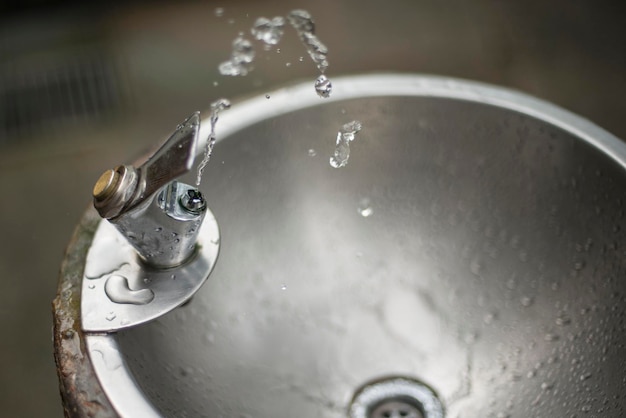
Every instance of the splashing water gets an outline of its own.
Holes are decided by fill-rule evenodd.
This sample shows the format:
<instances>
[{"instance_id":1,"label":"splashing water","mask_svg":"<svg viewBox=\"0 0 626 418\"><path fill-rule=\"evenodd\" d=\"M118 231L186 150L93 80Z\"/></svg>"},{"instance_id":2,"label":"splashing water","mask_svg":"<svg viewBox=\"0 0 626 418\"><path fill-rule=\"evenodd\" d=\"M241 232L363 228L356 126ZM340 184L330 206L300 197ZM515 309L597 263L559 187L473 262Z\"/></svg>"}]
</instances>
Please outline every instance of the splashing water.
<instances>
[{"instance_id":1,"label":"splashing water","mask_svg":"<svg viewBox=\"0 0 626 418\"><path fill-rule=\"evenodd\" d=\"M290 12L287 17L288 21L298 34L308 53L322 75L316 80L315 85L316 91L320 97L328 98L332 90L332 85L328 79L323 75L329 64L327 59L328 49L319 39L315 34L315 24L311 15L307 11L298 9ZM322 95L318 86L322 77L324 77L326 85L324 87Z\"/></svg>"},{"instance_id":2,"label":"splashing water","mask_svg":"<svg viewBox=\"0 0 626 418\"><path fill-rule=\"evenodd\" d=\"M314 33L315 31L315 25L311 15L306 10L293 10L288 14L287 19L292 26L296 30L308 53L318 68L320 72L324 72L328 66L327 56L328 52L327 48L317 37Z\"/></svg>"},{"instance_id":3,"label":"splashing water","mask_svg":"<svg viewBox=\"0 0 626 418\"><path fill-rule=\"evenodd\" d=\"M219 115L220 111L230 108L231 104L229 100L221 98L210 104L211 112L210 117L211 129L210 134L207 140L203 159L200 163L198 167L196 182L196 186L199 187L201 182L203 171L210 159L216 139L215 128Z\"/></svg>"},{"instance_id":4,"label":"splashing water","mask_svg":"<svg viewBox=\"0 0 626 418\"><path fill-rule=\"evenodd\" d=\"M330 165L335 168L343 167L347 165L350 154L350 147L349 143L353 141L356 135L362 128L362 123L357 120L344 124L338 133L336 141L336 147L333 156L330 157Z\"/></svg>"},{"instance_id":5,"label":"splashing water","mask_svg":"<svg viewBox=\"0 0 626 418\"><path fill-rule=\"evenodd\" d=\"M315 81L314 85L316 92L320 97L324 98L328 98L332 91L332 84L330 80L322 73Z\"/></svg>"},{"instance_id":6,"label":"splashing water","mask_svg":"<svg viewBox=\"0 0 626 418\"><path fill-rule=\"evenodd\" d=\"M278 44L284 33L285 18L278 16L270 19L263 17L258 18L251 29L251 34L258 40L263 42L268 46L272 46Z\"/></svg>"},{"instance_id":7,"label":"splashing water","mask_svg":"<svg viewBox=\"0 0 626 418\"><path fill-rule=\"evenodd\" d=\"M240 35L233 42L232 47L233 47L230 60L221 63L218 67L220 74L231 76L246 76L253 68L252 64L255 56L255 52L251 42Z\"/></svg>"}]
</instances>

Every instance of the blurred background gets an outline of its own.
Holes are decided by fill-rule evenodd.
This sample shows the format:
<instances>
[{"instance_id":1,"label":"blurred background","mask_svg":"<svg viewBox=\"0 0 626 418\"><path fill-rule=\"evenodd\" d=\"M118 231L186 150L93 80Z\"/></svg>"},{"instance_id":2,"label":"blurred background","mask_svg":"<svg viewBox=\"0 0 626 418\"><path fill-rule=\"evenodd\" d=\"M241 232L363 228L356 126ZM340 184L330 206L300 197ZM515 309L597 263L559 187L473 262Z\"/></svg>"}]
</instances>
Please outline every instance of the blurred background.
<instances>
[{"instance_id":1,"label":"blurred background","mask_svg":"<svg viewBox=\"0 0 626 418\"><path fill-rule=\"evenodd\" d=\"M176 125L195 110L206 111L210 102L221 96L236 100L255 94L265 94L286 83L315 79L318 73L289 27L279 47L269 52L258 48L255 70L246 77L231 78L220 76L216 66L229 58L232 40L241 32L248 33L256 17L284 15L293 8L305 8L316 18L318 37L330 48L328 76L379 71L428 73L476 80L517 89L552 102L591 120L621 138L626 138L626 12L621 1L541 0L391 0L215 1L138 1L82 2L32 0L3 2L0 8L0 188L3 198L0 208L0 229L5 234L0 255L0 415L8 417L62 417L53 357L51 306L65 246L90 200L91 187L103 170L135 159L169 135Z\"/></svg>"}]
</instances>

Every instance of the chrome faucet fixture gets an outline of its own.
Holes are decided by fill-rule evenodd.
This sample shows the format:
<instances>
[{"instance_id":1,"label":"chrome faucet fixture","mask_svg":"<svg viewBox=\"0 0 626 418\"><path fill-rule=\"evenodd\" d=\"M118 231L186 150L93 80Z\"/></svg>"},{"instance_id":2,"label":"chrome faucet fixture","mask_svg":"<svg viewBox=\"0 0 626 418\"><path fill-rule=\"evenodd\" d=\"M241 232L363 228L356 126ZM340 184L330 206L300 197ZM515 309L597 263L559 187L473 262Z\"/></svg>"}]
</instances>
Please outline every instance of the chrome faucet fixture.
<instances>
[{"instance_id":1,"label":"chrome faucet fixture","mask_svg":"<svg viewBox=\"0 0 626 418\"><path fill-rule=\"evenodd\" d=\"M179 125L162 147L141 166L122 165L104 172L97 181L93 189L94 207L107 222L101 222L88 255L83 282L83 328L87 331L110 332L142 323L160 316L187 301L199 288L208 276L216 260L219 248L219 229L202 193L194 187L177 180L193 167L198 141L200 118L197 111Z\"/></svg>"}]
</instances>

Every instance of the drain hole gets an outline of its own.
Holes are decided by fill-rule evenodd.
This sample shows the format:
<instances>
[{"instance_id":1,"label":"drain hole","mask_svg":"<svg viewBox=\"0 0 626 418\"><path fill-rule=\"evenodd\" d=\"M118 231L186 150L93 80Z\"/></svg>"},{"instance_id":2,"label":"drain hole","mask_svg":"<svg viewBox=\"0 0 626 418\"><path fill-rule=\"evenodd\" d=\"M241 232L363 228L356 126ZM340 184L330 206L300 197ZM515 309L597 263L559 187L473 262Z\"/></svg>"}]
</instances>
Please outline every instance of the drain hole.
<instances>
[{"instance_id":1,"label":"drain hole","mask_svg":"<svg viewBox=\"0 0 626 418\"><path fill-rule=\"evenodd\" d=\"M350 418L444 418L443 407L434 392L427 386L417 380L401 377L395 377L374 382L365 386L356 393L350 408Z\"/></svg>"},{"instance_id":2,"label":"drain hole","mask_svg":"<svg viewBox=\"0 0 626 418\"><path fill-rule=\"evenodd\" d=\"M385 400L371 409L373 410L367 413L367 418L425 418L421 409L415 402L399 399Z\"/></svg>"}]
</instances>

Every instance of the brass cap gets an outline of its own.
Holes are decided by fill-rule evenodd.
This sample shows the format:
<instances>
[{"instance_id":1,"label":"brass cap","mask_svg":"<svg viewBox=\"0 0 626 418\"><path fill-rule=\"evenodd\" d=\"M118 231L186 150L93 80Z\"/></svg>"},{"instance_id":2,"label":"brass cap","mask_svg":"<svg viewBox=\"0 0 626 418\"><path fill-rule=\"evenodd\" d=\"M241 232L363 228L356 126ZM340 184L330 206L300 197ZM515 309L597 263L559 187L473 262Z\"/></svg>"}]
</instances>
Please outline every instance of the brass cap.
<instances>
[{"instance_id":1,"label":"brass cap","mask_svg":"<svg viewBox=\"0 0 626 418\"><path fill-rule=\"evenodd\" d=\"M120 178L120 175L118 171L111 169L109 169L102 174L95 184L93 190L93 196L96 200L101 201L106 199L111 196L116 192Z\"/></svg>"}]
</instances>

